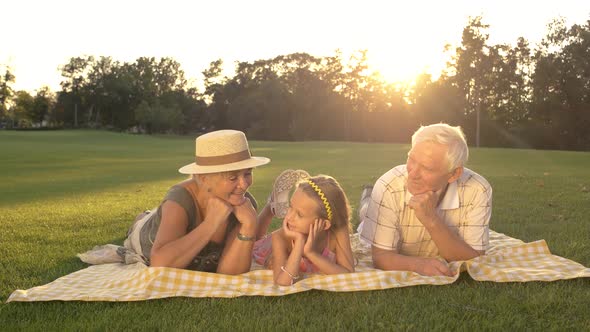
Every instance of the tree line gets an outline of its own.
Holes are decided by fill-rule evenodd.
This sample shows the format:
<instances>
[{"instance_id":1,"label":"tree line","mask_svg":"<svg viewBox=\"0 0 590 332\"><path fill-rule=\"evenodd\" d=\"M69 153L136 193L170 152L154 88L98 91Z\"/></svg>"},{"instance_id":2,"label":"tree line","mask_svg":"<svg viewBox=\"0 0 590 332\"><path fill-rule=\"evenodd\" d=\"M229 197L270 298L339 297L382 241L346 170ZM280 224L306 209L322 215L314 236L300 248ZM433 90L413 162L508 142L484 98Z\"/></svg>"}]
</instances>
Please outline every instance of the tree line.
<instances>
[{"instance_id":1,"label":"tree line","mask_svg":"<svg viewBox=\"0 0 590 332\"><path fill-rule=\"evenodd\" d=\"M38 126L75 128L86 127L154 133L194 134L221 128L244 130L250 138L268 140L328 140L406 142L413 131L421 124L445 122L463 127L471 144L480 146L519 147L550 149L590 150L590 73L590 18L586 23L567 26L562 18L553 20L547 27L546 36L533 48L525 38L518 38L514 45L490 43L487 24L479 16L471 18L463 30L461 45L444 49L450 59L440 76L435 78L425 72L411 85L387 82L376 72L370 71L366 51L356 51L346 62L338 49L333 55L320 57L304 53L296 53L250 62L236 62L233 76L223 75L223 60L213 61L203 73L203 89L198 89L189 83L180 64L172 58L141 57L134 62L118 62L109 57L79 56L60 66L62 78L61 91L54 93L47 87L40 88L34 96L25 91L13 91L11 86L15 78L7 67L0 79L0 124L11 129Z\"/></svg>"}]
</instances>

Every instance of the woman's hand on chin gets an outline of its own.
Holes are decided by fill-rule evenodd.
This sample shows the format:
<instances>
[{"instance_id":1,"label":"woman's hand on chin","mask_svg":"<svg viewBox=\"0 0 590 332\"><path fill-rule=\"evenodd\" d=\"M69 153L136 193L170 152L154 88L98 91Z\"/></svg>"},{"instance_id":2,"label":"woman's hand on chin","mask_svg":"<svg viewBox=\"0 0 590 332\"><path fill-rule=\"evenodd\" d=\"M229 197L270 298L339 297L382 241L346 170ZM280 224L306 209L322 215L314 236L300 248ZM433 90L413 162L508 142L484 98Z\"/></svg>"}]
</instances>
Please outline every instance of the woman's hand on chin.
<instances>
[{"instance_id":1,"label":"woman's hand on chin","mask_svg":"<svg viewBox=\"0 0 590 332\"><path fill-rule=\"evenodd\" d=\"M227 221L229 215L232 211L232 206L227 202L219 198L215 197L211 197L207 203L207 214L206 219L212 222L215 226L216 229L218 227L222 224Z\"/></svg>"},{"instance_id":2,"label":"woman's hand on chin","mask_svg":"<svg viewBox=\"0 0 590 332\"><path fill-rule=\"evenodd\" d=\"M233 212L239 222L243 225L256 226L257 218L257 213L250 200L244 197L244 201L240 205L236 205L231 208L233 208Z\"/></svg>"}]
</instances>

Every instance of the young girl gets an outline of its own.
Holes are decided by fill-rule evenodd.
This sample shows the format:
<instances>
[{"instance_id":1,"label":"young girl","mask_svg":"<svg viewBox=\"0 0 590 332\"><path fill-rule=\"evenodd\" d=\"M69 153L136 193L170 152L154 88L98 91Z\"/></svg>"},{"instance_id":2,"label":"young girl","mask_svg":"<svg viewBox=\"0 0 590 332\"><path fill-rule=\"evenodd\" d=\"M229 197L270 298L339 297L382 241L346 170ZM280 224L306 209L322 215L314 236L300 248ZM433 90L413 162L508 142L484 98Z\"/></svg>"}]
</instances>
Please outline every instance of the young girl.
<instances>
[{"instance_id":1,"label":"young girl","mask_svg":"<svg viewBox=\"0 0 590 332\"><path fill-rule=\"evenodd\" d=\"M290 199L290 206L283 220L282 227L254 244L253 256L256 262L268 268L273 270L274 282L279 285L291 285L300 279L303 273L314 273L333 274L354 272L354 261L350 241L350 207L346 196L342 188L334 178L324 175L319 175L314 177L302 179ZM268 225L273 216L273 211L267 203L259 217L259 225Z\"/></svg>"}]
</instances>

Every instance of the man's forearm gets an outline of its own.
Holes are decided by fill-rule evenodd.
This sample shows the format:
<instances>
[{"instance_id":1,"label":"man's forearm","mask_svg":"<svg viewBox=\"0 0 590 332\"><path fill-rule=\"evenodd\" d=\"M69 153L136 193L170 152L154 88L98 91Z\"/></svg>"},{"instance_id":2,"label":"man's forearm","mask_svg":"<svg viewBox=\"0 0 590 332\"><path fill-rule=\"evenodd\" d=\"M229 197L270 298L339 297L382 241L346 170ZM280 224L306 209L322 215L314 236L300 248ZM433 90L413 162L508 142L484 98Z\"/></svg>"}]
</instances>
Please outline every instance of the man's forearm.
<instances>
[{"instance_id":1,"label":"man's forearm","mask_svg":"<svg viewBox=\"0 0 590 332\"><path fill-rule=\"evenodd\" d=\"M394 251L384 250L373 246L373 259L375 267L384 270L390 270L409 271L428 276L454 276L453 272L446 263L435 258L431 257L415 257L399 254Z\"/></svg>"},{"instance_id":2,"label":"man's forearm","mask_svg":"<svg viewBox=\"0 0 590 332\"><path fill-rule=\"evenodd\" d=\"M481 254L468 244L457 234L450 229L439 216L423 223L431 236L432 239L435 243L439 251L439 255L448 261L453 261L468 260L478 256Z\"/></svg>"},{"instance_id":3,"label":"man's forearm","mask_svg":"<svg viewBox=\"0 0 590 332\"><path fill-rule=\"evenodd\" d=\"M375 267L382 270L403 271L412 271L416 273L417 261L421 258L402 255L391 251L384 250L377 248L373 247L372 254L373 262Z\"/></svg>"}]
</instances>

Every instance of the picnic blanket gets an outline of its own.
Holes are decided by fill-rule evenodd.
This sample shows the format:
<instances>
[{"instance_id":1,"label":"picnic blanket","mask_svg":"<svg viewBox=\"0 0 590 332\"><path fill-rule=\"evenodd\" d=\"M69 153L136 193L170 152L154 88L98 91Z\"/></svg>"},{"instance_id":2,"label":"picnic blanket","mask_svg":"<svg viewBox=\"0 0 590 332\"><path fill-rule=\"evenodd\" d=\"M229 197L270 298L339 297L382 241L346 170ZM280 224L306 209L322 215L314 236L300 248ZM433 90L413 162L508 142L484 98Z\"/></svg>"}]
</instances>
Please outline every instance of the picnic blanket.
<instances>
[{"instance_id":1,"label":"picnic blanket","mask_svg":"<svg viewBox=\"0 0 590 332\"><path fill-rule=\"evenodd\" d=\"M140 263L129 265L118 263L91 266L85 269L67 275L45 285L25 290L15 290L6 302L19 301L135 301L179 296L186 297L221 297L228 298L242 296L280 296L314 289L337 292L343 292L377 290L418 285L444 285L454 283L459 277L459 271L465 271L474 279L480 281L508 282L550 281L583 277L590 277L590 269L578 263L552 254L544 240L527 243L496 232L490 231L490 248L486 255L466 261L451 262L450 266L455 273L453 277L429 277L406 271L382 271L372 267L370 249L361 245L356 234L351 237L358 262L355 273L331 275L310 274L300 281L291 286L278 286L273 283L272 271L264 269L254 263L250 272L234 276L171 268L149 267Z\"/></svg>"}]
</instances>

